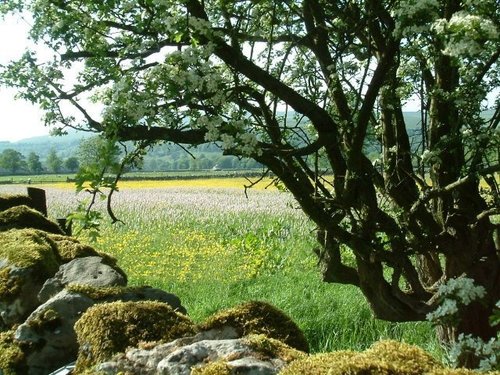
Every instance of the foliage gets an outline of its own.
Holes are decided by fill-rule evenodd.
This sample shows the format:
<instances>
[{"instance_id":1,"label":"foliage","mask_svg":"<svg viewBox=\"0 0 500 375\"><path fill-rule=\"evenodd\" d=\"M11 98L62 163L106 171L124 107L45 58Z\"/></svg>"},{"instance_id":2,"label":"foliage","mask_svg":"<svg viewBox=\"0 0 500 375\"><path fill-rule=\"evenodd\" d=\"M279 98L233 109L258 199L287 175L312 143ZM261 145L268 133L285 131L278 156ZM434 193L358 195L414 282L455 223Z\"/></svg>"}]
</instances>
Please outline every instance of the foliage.
<instances>
[{"instance_id":1,"label":"foliage","mask_svg":"<svg viewBox=\"0 0 500 375\"><path fill-rule=\"evenodd\" d=\"M64 161L64 165L65 169L71 172L75 172L78 170L80 163L77 157L69 157Z\"/></svg>"},{"instance_id":2,"label":"foliage","mask_svg":"<svg viewBox=\"0 0 500 375\"><path fill-rule=\"evenodd\" d=\"M452 279L439 286L437 295L440 304L436 310L427 315L427 319L434 324L442 324L447 321L453 321L455 325L460 324L457 312L474 302L482 299L485 295L485 288L479 285L475 285L474 280L464 277ZM497 358L497 354L500 350L500 341L498 336L485 341L480 337L475 337L471 335L460 334L455 342L452 342L449 347L447 360L454 368L463 363L462 358L465 355L472 354L475 358L479 360L478 368L483 371L496 370L500 369L500 363ZM491 325L495 327L495 315L491 315Z\"/></svg>"},{"instance_id":3,"label":"foliage","mask_svg":"<svg viewBox=\"0 0 500 375\"><path fill-rule=\"evenodd\" d=\"M493 337L498 330L488 322L500 292L500 264L493 238L496 228L490 217L498 213L499 189L495 173L499 171L499 99L492 103L500 80L498 44L500 11L495 1L425 0L346 0L258 1L130 1L102 2L87 0L78 3L10 0L2 4L3 12L31 12L33 17L32 39L43 42L54 51L53 59L45 60L32 51L3 69L0 78L7 85L19 87L19 96L39 104L45 111L48 125L94 130L110 140L137 142L136 150L145 150L156 143L171 142L185 145L218 144L227 155L253 158L277 176L317 227L318 257L325 281L352 284L360 288L378 318L394 321L423 320L435 307L438 283L464 274L485 288L484 308L475 306L458 311L466 325L444 327L451 333ZM404 103L417 99L421 112L421 144L412 146L403 114ZM103 106L99 115L81 103L88 97ZM480 180L486 181L493 199L485 201L480 190ZM487 120L480 115L486 103L493 106L493 116ZM75 83L65 80L70 69L78 71ZM377 148L382 151L376 163L369 158Z\"/></svg>"},{"instance_id":4,"label":"foliage","mask_svg":"<svg viewBox=\"0 0 500 375\"><path fill-rule=\"evenodd\" d=\"M63 163L62 159L57 155L57 151L55 149L51 149L49 152L45 161L46 166L48 170L52 173L58 173L62 170Z\"/></svg>"},{"instance_id":5,"label":"foliage","mask_svg":"<svg viewBox=\"0 0 500 375\"><path fill-rule=\"evenodd\" d=\"M0 155L0 167L9 170L11 173L15 173L24 168L26 165L25 157L17 151L13 149L5 149Z\"/></svg>"},{"instance_id":6,"label":"foliage","mask_svg":"<svg viewBox=\"0 0 500 375\"><path fill-rule=\"evenodd\" d=\"M36 174L40 173L43 169L40 159L39 155L34 152L30 152L30 153L27 158L27 167L30 172L34 174Z\"/></svg>"}]
</instances>

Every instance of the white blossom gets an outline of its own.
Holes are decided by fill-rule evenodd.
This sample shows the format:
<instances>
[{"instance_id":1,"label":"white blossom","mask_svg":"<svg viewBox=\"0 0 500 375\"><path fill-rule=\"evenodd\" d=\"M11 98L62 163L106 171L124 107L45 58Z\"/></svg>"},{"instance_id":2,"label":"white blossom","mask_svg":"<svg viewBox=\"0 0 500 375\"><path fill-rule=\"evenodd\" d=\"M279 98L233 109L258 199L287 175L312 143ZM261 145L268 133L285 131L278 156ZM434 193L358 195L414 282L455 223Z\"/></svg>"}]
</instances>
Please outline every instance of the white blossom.
<instances>
[{"instance_id":1,"label":"white blossom","mask_svg":"<svg viewBox=\"0 0 500 375\"><path fill-rule=\"evenodd\" d=\"M235 139L232 135L226 134L222 134L221 133L220 138L222 142L222 148L226 150L229 149L233 148L235 145Z\"/></svg>"}]
</instances>

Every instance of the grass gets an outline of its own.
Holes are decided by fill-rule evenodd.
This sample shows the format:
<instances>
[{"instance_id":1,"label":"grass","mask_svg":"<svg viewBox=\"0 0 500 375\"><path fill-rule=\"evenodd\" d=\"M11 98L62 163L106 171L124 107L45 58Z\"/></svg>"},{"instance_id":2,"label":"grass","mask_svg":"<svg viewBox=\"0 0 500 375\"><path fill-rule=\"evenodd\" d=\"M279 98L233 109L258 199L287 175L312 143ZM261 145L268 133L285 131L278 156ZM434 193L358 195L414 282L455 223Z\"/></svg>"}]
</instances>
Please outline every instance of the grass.
<instances>
[{"instance_id":1,"label":"grass","mask_svg":"<svg viewBox=\"0 0 500 375\"><path fill-rule=\"evenodd\" d=\"M128 182L121 184L120 192L114 195L115 214L126 224L103 222L101 235L93 246L116 257L119 264L129 276L129 284L154 286L179 295L191 318L199 322L220 309L230 307L245 301L258 300L269 302L287 313L304 331L314 353L342 349L362 350L381 338L392 338L418 345L436 355L441 354L433 330L428 323L393 323L376 320L372 316L368 305L358 289L349 286L322 283L316 265L316 260L311 250L315 245L313 226L303 215L289 195L272 190L252 189L246 198L242 187L244 180L226 179L224 187L215 187L215 179L194 181ZM53 217L63 217L76 206L77 197L64 183L47 187L49 214ZM13 186L2 186L0 192L19 189Z\"/></svg>"}]
</instances>

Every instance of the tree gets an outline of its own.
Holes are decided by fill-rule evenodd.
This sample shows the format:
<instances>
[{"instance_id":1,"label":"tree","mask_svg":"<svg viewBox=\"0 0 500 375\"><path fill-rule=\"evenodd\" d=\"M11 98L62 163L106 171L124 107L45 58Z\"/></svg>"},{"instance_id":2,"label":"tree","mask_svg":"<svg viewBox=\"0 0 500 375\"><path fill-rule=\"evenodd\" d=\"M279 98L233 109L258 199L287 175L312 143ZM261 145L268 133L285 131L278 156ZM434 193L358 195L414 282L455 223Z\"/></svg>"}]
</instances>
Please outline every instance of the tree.
<instances>
[{"instance_id":1,"label":"tree","mask_svg":"<svg viewBox=\"0 0 500 375\"><path fill-rule=\"evenodd\" d=\"M40 173L43 169L40 159L39 155L34 152L30 152L27 159L27 167L30 172L36 174Z\"/></svg>"},{"instance_id":2,"label":"tree","mask_svg":"<svg viewBox=\"0 0 500 375\"><path fill-rule=\"evenodd\" d=\"M498 157L500 112L498 96L488 119L480 114L499 85L499 31L500 11L495 1L425 0L356 0L248 1L230 2L187 0L101 2L86 0L74 5L70 2L6 1L4 11L32 11L33 19L32 37L49 45L55 52L53 60L44 63L31 51L5 69L1 76L5 84L21 88L20 96L39 104L46 110L48 124L96 131L111 139L143 142L147 145L165 141L193 145L215 142L223 148L226 155L249 157L267 167L296 198L299 205L318 228L318 256L325 281L357 285L368 299L376 317L392 321L424 320L439 304L438 286L448 280L466 275L487 291L482 301L459 307L455 319L443 324L450 341L462 332L487 339L498 331L487 320L500 296L500 262L494 238L500 228L490 218L499 213L500 199L496 174L500 169ZM409 100L420 104L419 138L411 138L402 111ZM78 100L90 95L104 106L102 117L97 117ZM72 88L63 78L68 67L83 69ZM65 103L72 104L82 117L66 112ZM380 161L367 158L380 149Z\"/></svg>"},{"instance_id":3,"label":"tree","mask_svg":"<svg viewBox=\"0 0 500 375\"><path fill-rule=\"evenodd\" d=\"M52 148L49 152L45 161L46 166L48 171L52 173L58 173L62 170L63 163L62 159L58 156L56 150Z\"/></svg>"},{"instance_id":4,"label":"tree","mask_svg":"<svg viewBox=\"0 0 500 375\"><path fill-rule=\"evenodd\" d=\"M73 156L68 158L64 161L64 168L71 172L75 172L77 171L79 167L79 163L78 158Z\"/></svg>"},{"instance_id":5,"label":"tree","mask_svg":"<svg viewBox=\"0 0 500 375\"><path fill-rule=\"evenodd\" d=\"M26 163L24 155L17 151L13 149L5 149L0 155L0 167L5 169L9 171L13 174L26 167Z\"/></svg>"},{"instance_id":6,"label":"tree","mask_svg":"<svg viewBox=\"0 0 500 375\"><path fill-rule=\"evenodd\" d=\"M86 138L81 139L77 152L77 157L81 170L94 170L99 173L104 170L104 173L116 173L120 165L119 161L120 151L119 147L113 142L109 142L104 138L97 136Z\"/></svg>"}]
</instances>

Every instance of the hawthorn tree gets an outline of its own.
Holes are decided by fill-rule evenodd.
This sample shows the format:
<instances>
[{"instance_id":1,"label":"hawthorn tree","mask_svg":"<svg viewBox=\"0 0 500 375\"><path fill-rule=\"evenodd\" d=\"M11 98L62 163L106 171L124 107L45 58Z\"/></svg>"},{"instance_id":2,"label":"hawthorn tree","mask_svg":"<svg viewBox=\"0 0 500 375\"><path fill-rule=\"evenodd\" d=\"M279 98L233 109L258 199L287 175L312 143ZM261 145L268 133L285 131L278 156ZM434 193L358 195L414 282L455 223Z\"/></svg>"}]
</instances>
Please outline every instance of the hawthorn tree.
<instances>
[{"instance_id":1,"label":"hawthorn tree","mask_svg":"<svg viewBox=\"0 0 500 375\"><path fill-rule=\"evenodd\" d=\"M498 227L493 216L499 214L499 131L498 68L500 11L495 0L299 0L295 1L139 0L92 1L88 0L3 1L2 11L32 15L31 38L53 50L53 59L43 60L32 50L2 70L2 83L19 89L19 95L45 108L47 125L92 130L116 141L136 141L139 148L167 141L191 146L216 141L228 155L251 157L268 168L294 196L301 208L317 226L318 258L325 281L355 285L363 291L376 317L392 321L422 320L439 305L438 286L461 275L472 279L486 291L481 302L458 307L456 319L446 322L443 331L449 340L464 332L488 339L498 331L487 322L500 296L500 273ZM410 133L403 111L407 103L419 104L419 138ZM482 115L487 102L492 106L487 116ZM368 158L378 149L379 159Z\"/></svg>"}]
</instances>

